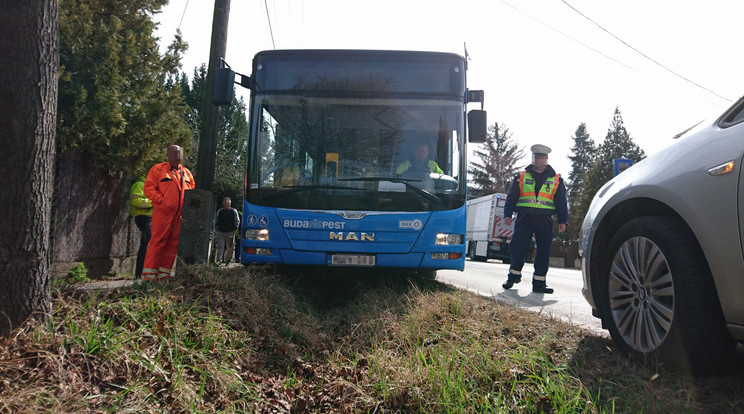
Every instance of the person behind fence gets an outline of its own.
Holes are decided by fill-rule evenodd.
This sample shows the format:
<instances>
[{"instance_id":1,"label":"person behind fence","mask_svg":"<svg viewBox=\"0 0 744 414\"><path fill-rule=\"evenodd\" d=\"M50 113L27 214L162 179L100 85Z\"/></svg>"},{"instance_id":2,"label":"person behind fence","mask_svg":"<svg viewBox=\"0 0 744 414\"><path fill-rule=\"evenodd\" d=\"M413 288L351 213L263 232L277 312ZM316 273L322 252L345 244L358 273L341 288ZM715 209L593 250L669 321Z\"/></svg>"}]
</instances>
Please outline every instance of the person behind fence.
<instances>
[{"instance_id":1,"label":"person behind fence","mask_svg":"<svg viewBox=\"0 0 744 414\"><path fill-rule=\"evenodd\" d=\"M217 246L215 263L225 262L229 264L234 253L234 241L235 233L239 226L240 222L239 216L237 210L231 207L231 197L223 197L222 206L217 212L216 219L216 240Z\"/></svg>"},{"instance_id":2,"label":"person behind fence","mask_svg":"<svg viewBox=\"0 0 744 414\"><path fill-rule=\"evenodd\" d=\"M140 231L140 243L137 255L135 274L137 278L141 277L148 245L151 235L151 223L153 210L151 201L145 196L144 192L145 176L141 176L131 187L130 192L130 213L134 218L135 223Z\"/></svg>"},{"instance_id":3,"label":"person behind fence","mask_svg":"<svg viewBox=\"0 0 744 414\"><path fill-rule=\"evenodd\" d=\"M151 201L153 206L152 225L152 236L148 247L143 270L143 280L159 280L169 277L177 256L183 203L185 191L193 189L195 185L195 181L191 172L181 164L183 156L182 148L177 145L170 145L167 150L167 161L155 165L148 172L144 187L145 194Z\"/></svg>"},{"instance_id":4,"label":"person behind fence","mask_svg":"<svg viewBox=\"0 0 744 414\"><path fill-rule=\"evenodd\" d=\"M531 147L532 163L514 177L504 207L505 224L511 227L513 211L517 214L513 235L510 245L511 262L507 281L501 286L508 290L521 281L525 253L534 234L536 245L536 252L534 262L534 271L532 283L532 292L552 294L554 290L546 285L546 276L548 269L553 237L553 215L557 215L559 233L565 231L568 218L568 211L565 185L563 180L548 163L548 154L552 151L548 146L538 144Z\"/></svg>"}]
</instances>

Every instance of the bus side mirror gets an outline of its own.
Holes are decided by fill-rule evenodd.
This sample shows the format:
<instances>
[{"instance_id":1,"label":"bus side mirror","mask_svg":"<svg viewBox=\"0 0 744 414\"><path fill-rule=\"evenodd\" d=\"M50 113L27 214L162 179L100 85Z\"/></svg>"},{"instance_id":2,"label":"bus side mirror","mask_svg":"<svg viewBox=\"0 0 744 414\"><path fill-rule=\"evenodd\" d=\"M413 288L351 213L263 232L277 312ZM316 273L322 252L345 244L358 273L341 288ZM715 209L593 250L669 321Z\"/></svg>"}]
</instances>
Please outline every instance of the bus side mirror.
<instances>
[{"instance_id":1,"label":"bus side mirror","mask_svg":"<svg viewBox=\"0 0 744 414\"><path fill-rule=\"evenodd\" d=\"M212 98L212 103L217 106L231 105L234 92L234 86L235 72L228 68L220 68L215 70Z\"/></svg>"},{"instance_id":2,"label":"bus side mirror","mask_svg":"<svg viewBox=\"0 0 744 414\"><path fill-rule=\"evenodd\" d=\"M487 137L487 120L486 111L482 110L471 110L468 114L468 132L469 142L474 143L482 143L486 141Z\"/></svg>"}]
</instances>

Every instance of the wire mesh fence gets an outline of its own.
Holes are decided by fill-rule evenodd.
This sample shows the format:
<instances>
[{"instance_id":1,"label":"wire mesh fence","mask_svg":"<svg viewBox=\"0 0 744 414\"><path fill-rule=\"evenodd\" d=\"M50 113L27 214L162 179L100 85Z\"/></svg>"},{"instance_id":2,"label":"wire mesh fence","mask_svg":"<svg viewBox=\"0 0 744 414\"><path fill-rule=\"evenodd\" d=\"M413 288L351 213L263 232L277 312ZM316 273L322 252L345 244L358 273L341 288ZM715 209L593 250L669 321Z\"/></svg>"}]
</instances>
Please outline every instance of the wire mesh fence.
<instances>
[{"instance_id":1,"label":"wire mesh fence","mask_svg":"<svg viewBox=\"0 0 744 414\"><path fill-rule=\"evenodd\" d=\"M84 262L91 274L104 274L112 272L131 272L123 263L136 254L139 244L139 231L129 215L128 203L130 182L125 178L111 177L103 168L91 165L77 152L64 152L57 157L57 171L55 184L52 231L52 261L55 269L64 268L66 263Z\"/></svg>"}]
</instances>

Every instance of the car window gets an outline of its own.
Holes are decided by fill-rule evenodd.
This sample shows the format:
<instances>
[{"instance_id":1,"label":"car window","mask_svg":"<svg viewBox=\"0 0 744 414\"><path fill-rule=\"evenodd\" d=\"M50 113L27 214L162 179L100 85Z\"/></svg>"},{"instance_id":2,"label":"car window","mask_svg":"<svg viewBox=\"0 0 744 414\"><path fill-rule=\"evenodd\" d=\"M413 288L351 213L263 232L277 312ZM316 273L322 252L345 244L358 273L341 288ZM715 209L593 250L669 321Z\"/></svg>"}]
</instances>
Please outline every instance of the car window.
<instances>
[{"instance_id":1,"label":"car window","mask_svg":"<svg viewBox=\"0 0 744 414\"><path fill-rule=\"evenodd\" d=\"M722 117L719 123L719 127L726 128L732 126L744 121L744 100L740 100L731 110Z\"/></svg>"}]
</instances>

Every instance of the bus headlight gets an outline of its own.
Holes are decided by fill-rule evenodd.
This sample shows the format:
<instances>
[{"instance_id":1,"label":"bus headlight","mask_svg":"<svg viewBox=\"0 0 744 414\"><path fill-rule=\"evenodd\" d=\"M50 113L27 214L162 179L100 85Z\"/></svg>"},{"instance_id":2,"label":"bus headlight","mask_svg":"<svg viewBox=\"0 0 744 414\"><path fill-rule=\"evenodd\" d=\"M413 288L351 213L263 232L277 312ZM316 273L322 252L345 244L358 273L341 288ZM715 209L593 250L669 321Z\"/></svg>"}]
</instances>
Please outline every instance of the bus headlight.
<instances>
[{"instance_id":1,"label":"bus headlight","mask_svg":"<svg viewBox=\"0 0 744 414\"><path fill-rule=\"evenodd\" d=\"M251 240L267 241L270 240L269 235L269 229L246 229L244 232L244 239Z\"/></svg>"},{"instance_id":2,"label":"bus headlight","mask_svg":"<svg viewBox=\"0 0 744 414\"><path fill-rule=\"evenodd\" d=\"M463 234L448 234L440 233L436 235L435 245L459 245L463 244Z\"/></svg>"}]
</instances>

